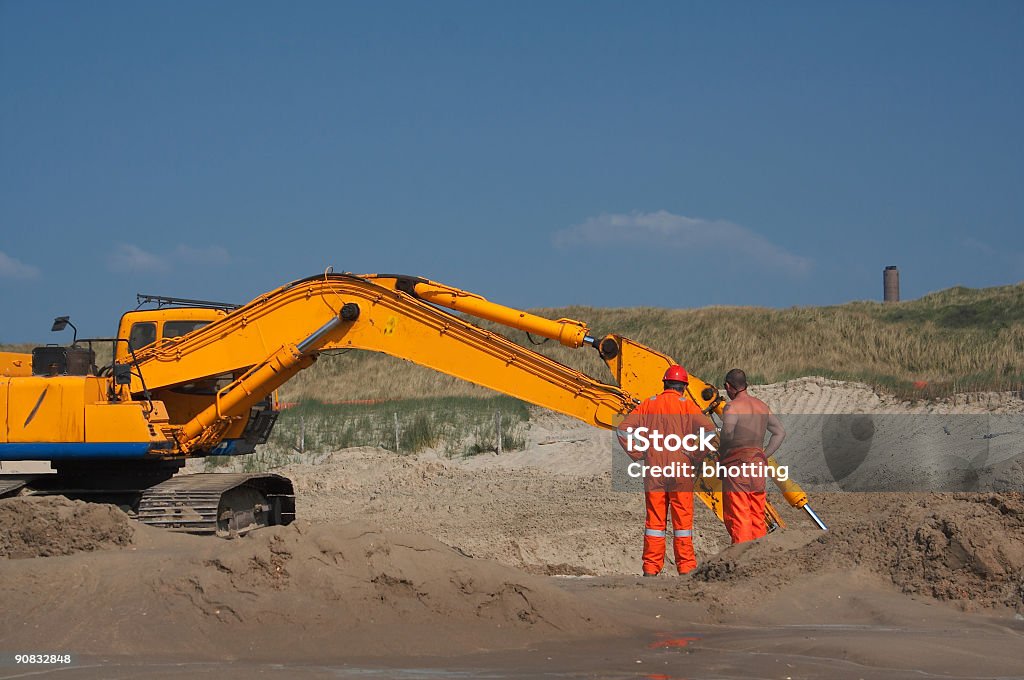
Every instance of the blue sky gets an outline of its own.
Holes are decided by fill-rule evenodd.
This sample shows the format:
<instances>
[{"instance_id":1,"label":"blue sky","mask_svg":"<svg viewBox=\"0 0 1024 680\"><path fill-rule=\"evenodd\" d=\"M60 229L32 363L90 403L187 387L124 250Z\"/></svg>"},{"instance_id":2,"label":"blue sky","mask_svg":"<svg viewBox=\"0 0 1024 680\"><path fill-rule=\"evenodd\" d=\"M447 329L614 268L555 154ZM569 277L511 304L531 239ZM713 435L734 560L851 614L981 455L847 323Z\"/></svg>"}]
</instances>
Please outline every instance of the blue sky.
<instances>
[{"instance_id":1,"label":"blue sky","mask_svg":"<svg viewBox=\"0 0 1024 680\"><path fill-rule=\"evenodd\" d=\"M137 291L243 302L286 281L325 270L419 274L525 308L564 305L693 307L711 304L806 305L879 298L883 265L900 265L905 298L954 285L989 286L1024 280L1024 2L777 3L467 2L0 2L0 342L57 340L47 332L53 315L70 314L85 335L108 335Z\"/></svg>"}]
</instances>

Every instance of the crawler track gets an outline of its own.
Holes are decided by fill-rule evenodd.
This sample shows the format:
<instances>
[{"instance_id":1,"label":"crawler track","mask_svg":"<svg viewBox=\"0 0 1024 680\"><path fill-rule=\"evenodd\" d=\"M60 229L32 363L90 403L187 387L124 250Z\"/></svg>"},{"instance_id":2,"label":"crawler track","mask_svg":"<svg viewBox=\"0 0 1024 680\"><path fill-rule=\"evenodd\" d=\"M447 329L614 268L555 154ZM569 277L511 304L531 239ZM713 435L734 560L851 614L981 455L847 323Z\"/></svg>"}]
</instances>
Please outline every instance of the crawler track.
<instances>
[{"instance_id":1,"label":"crawler track","mask_svg":"<svg viewBox=\"0 0 1024 680\"><path fill-rule=\"evenodd\" d=\"M291 523L295 518L295 501L292 482L283 476L270 474L215 473L202 473L177 476L147 489L142 493L137 512L137 519L146 524L176 531L199 534L223 534L242 533L256 527Z\"/></svg>"}]
</instances>

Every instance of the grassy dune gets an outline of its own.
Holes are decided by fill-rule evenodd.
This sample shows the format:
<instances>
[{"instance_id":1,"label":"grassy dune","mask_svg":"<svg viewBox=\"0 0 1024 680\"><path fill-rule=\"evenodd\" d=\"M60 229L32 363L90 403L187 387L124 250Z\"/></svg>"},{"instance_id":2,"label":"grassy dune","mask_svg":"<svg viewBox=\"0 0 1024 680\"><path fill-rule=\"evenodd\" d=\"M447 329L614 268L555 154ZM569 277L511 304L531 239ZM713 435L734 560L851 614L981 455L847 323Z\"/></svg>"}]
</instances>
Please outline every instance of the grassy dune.
<instances>
[{"instance_id":1,"label":"grassy dune","mask_svg":"<svg viewBox=\"0 0 1024 680\"><path fill-rule=\"evenodd\" d=\"M35 345L24 343L18 344L0 344L0 351L7 352L30 353Z\"/></svg>"},{"instance_id":2,"label":"grassy dune","mask_svg":"<svg viewBox=\"0 0 1024 680\"><path fill-rule=\"evenodd\" d=\"M568 317L586 321L596 336L613 331L670 354L695 374L717 382L731 366L743 367L756 382L772 382L807 375L862 381L904 397L923 397L975 390L1020 390L1024 382L1024 284L984 289L951 288L916 300L894 304L855 302L837 306L772 309L748 307L714 307L680 310L653 308L610 309L583 307L533 310L550 318ZM493 392L387 356L358 352L330 356L325 354L315 366L300 374L281 390L284 400L318 399L322 401L411 399L425 397L491 397ZM481 324L504 333L514 340L604 381L610 377L593 348L572 350L550 342L535 348L521 332ZM927 382L923 390L913 384Z\"/></svg>"},{"instance_id":3,"label":"grassy dune","mask_svg":"<svg viewBox=\"0 0 1024 680\"><path fill-rule=\"evenodd\" d=\"M378 447L402 454L414 453L431 447L450 458L476 455L498 449L498 427L500 422L502 452L522 449L526 443L526 425L530 415L525 403L502 395L491 398L458 397L411 399L372 404L328 404L307 400L283 411L267 445L259 447L254 455L243 457L242 464L244 471L268 470L309 459L303 456L358 446ZM236 462L229 457L211 457L206 459L206 468L211 469Z\"/></svg>"},{"instance_id":4,"label":"grassy dune","mask_svg":"<svg viewBox=\"0 0 1024 680\"><path fill-rule=\"evenodd\" d=\"M1024 382L1024 283L1013 286L980 289L952 288L911 301L894 304L857 302L834 306L775 309L747 307L713 307L684 310L653 308L608 309L581 307L533 310L550 318L568 317L586 321L597 336L612 331L661 350L678 359L694 374L717 381L732 367L743 367L756 382L772 382L808 375L861 381L904 397L924 397L976 390L1020 390ZM339 356L323 357L318 365L298 376L283 391L286 399L389 399L434 396L485 396L489 391L386 356L353 352ZM551 342L534 348L522 332L501 330L512 339L602 380L610 377L593 348L568 349ZM924 390L913 384L927 382Z\"/></svg>"}]
</instances>

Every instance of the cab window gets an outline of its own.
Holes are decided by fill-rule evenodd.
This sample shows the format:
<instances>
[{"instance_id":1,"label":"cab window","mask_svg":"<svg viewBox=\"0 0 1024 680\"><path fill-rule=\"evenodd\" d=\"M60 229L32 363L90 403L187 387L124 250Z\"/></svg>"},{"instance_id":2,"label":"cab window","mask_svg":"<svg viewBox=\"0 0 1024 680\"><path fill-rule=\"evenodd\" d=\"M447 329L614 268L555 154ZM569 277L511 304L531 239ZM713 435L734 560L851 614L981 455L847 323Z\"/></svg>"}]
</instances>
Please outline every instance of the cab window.
<instances>
[{"instance_id":1,"label":"cab window","mask_svg":"<svg viewBox=\"0 0 1024 680\"><path fill-rule=\"evenodd\" d=\"M155 322L140 322L132 325L129 336L129 346L134 351L140 350L156 341L156 326Z\"/></svg>"},{"instance_id":2,"label":"cab window","mask_svg":"<svg viewBox=\"0 0 1024 680\"><path fill-rule=\"evenodd\" d=\"M187 320L185 321L168 321L164 323L162 336L164 339L180 337L211 323L205 320Z\"/></svg>"}]
</instances>

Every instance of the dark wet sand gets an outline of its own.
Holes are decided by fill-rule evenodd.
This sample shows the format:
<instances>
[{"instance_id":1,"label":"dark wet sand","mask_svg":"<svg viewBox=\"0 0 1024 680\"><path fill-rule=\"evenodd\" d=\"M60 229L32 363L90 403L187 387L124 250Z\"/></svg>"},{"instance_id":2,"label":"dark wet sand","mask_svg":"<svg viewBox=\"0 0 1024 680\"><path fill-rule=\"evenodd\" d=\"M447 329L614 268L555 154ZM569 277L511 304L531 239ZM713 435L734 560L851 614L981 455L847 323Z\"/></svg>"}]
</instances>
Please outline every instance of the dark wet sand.
<instances>
[{"instance_id":1,"label":"dark wet sand","mask_svg":"<svg viewBox=\"0 0 1024 680\"><path fill-rule=\"evenodd\" d=\"M435 656L351 656L331 662L329 650L324 650L325 659L313 664L296 657L272 664L241 661L201 661L79 656L71 668L0 666L0 677L119 678L322 678L396 678L405 679L488 678L512 680L531 678L589 678L667 680L710 678L827 678L835 680L918 678L1024 678L1024 623L1010 613L966 614L938 602L908 598L853 578L847 583L807 583L801 598L797 589L767 598L749 617L767 622L759 625L693 623L705 617L701 605L672 599L672 593L686 585L686 579L662 578L655 582L626 577L588 579L551 579L577 597L604 608L622 621L625 636L531 645L522 649Z\"/></svg>"}]
</instances>

